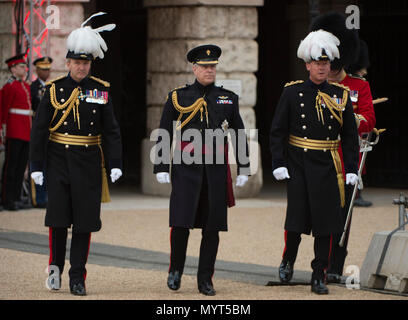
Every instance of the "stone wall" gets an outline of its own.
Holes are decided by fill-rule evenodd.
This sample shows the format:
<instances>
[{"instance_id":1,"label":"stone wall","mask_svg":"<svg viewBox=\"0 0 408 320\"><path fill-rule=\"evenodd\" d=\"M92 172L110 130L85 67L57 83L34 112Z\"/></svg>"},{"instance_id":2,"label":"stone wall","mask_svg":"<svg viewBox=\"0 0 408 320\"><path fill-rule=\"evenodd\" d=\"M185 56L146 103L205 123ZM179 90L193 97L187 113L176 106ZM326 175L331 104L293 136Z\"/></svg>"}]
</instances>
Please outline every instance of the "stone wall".
<instances>
[{"instance_id":1,"label":"stone wall","mask_svg":"<svg viewBox=\"0 0 408 320\"><path fill-rule=\"evenodd\" d=\"M256 103L256 94L257 80L254 74L258 69L258 45L255 39L258 33L258 19L256 5L262 5L264 1L237 1L231 2L208 0L176 0L170 1L146 0L144 5L148 7L148 54L147 77L147 127L146 138L143 144L142 175L142 191L147 194L155 194L168 195L170 191L170 186L160 186L152 173L152 164L149 159L150 149L153 144L149 139L151 132L159 126L162 109L169 91L175 88L194 81L191 64L186 61L186 53L195 46L211 43L220 46L223 51L217 67L217 81L232 80L239 83L241 88L240 97L240 112L246 128L255 130L256 126L255 114L253 107ZM262 173L260 161L257 157L259 152L256 142L252 151L251 158L259 163L253 167L258 169L253 175L245 187L236 190L237 197L247 197L257 195L262 185ZM236 170L232 170L234 178Z\"/></svg>"}]
</instances>

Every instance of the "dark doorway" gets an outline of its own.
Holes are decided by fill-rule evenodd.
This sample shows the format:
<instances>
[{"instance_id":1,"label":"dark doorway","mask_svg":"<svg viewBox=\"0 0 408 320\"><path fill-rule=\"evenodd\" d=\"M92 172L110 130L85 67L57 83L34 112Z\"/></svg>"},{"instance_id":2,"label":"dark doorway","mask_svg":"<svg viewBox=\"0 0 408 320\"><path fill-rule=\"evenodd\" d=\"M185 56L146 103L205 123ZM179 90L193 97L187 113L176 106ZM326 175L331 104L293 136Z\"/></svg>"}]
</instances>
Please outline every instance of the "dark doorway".
<instances>
[{"instance_id":1,"label":"dark doorway","mask_svg":"<svg viewBox=\"0 0 408 320\"><path fill-rule=\"evenodd\" d=\"M143 6L143 0L112 1L108 0L94 0L85 6L85 18L93 13L102 11L108 14L94 18L92 24L94 28L110 23L115 23L116 27L113 31L101 33L108 46L108 50L103 60L95 60L92 73L96 76L112 83L110 91L114 106L115 114L121 128L123 148L123 177L117 182L121 184L140 185L141 177L141 142L146 134L146 81L147 47L147 11Z\"/></svg>"},{"instance_id":2,"label":"dark doorway","mask_svg":"<svg viewBox=\"0 0 408 320\"><path fill-rule=\"evenodd\" d=\"M406 91L408 87L408 80L406 76L408 69L406 54L408 47L408 2L404 0L394 1L379 1L359 0L358 4L361 14L361 26L360 35L368 44L371 64L368 70L367 80L370 82L373 98L388 97L389 101L374 106L377 120L376 127L388 129L382 136L380 142L367 157L367 172L365 180L369 186L404 188L408 188L408 109L406 105Z\"/></svg>"},{"instance_id":3,"label":"dark doorway","mask_svg":"<svg viewBox=\"0 0 408 320\"><path fill-rule=\"evenodd\" d=\"M257 102L254 108L256 114L258 133L258 138L261 150L264 183L269 183L274 180L272 174L272 162L269 147L269 132L275 109L279 100L284 84L290 80L289 68L290 58L289 60L290 46L289 31L290 26L288 17L286 1L265 1L264 6L258 7L258 36L257 40L259 47L259 60L258 72L256 72L257 81Z\"/></svg>"}]
</instances>

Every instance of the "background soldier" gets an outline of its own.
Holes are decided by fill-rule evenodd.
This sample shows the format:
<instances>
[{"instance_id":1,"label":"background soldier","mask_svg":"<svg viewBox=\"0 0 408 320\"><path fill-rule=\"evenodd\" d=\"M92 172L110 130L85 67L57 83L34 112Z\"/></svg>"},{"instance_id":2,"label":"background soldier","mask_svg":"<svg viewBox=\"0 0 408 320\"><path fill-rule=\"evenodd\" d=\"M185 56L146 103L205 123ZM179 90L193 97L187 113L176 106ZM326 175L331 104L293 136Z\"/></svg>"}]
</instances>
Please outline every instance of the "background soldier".
<instances>
[{"instance_id":1,"label":"background soldier","mask_svg":"<svg viewBox=\"0 0 408 320\"><path fill-rule=\"evenodd\" d=\"M27 76L27 66L23 53L5 60L12 75L2 89L2 117L1 117L3 133L6 139L5 144L5 160L3 168L2 189L2 201L5 209L14 211L24 208L23 204L20 202L24 177L24 173L26 169L28 161L30 134L32 122L31 98L30 93L30 86L25 80Z\"/></svg>"},{"instance_id":2,"label":"background soldier","mask_svg":"<svg viewBox=\"0 0 408 320\"><path fill-rule=\"evenodd\" d=\"M51 64L53 60L51 57L42 57L35 60L33 64L36 68L37 78L31 85L31 90L32 108L34 115L45 92L46 86L46 82L50 75ZM46 192L45 183L41 185L36 185L30 177L31 186L31 190L32 206L39 208L45 208L47 201L47 196Z\"/></svg>"},{"instance_id":3,"label":"background soldier","mask_svg":"<svg viewBox=\"0 0 408 320\"><path fill-rule=\"evenodd\" d=\"M232 92L221 87L215 86L216 66L222 50L216 45L204 45L191 49L187 55L187 60L193 64L192 68L196 79L194 83L170 92L164 108L160 124L160 128L169 133L171 140L173 136L173 122L179 119L176 130L182 136L186 129L198 129L203 142L203 150L191 150L191 141L178 141L175 149L197 155L204 159L205 155L214 151L213 161L218 151L222 153L223 164L209 163L196 163L188 164L183 162L176 164L173 160L171 175L172 191L170 201L170 236L171 246L169 274L167 283L169 288L173 290L179 290L184 267L189 233L189 229L196 228L202 228L202 236L197 279L199 292L205 295L215 295L212 279L219 242L219 231L227 231L227 206L234 205L231 176L227 156L228 152L227 139L223 137L224 144L219 151L214 146L212 141L205 141L205 129L213 129L226 130L228 126L238 134L238 129L245 129L239 111L238 96ZM160 183L170 183L169 165L162 163L154 165L154 170ZM236 156L238 168L237 186L243 186L248 179L249 163L245 164L238 162L240 157ZM236 153L248 151L236 148ZM245 166L247 171L243 172Z\"/></svg>"},{"instance_id":4,"label":"background soldier","mask_svg":"<svg viewBox=\"0 0 408 320\"><path fill-rule=\"evenodd\" d=\"M340 58L336 58L331 64L331 70L329 74L329 80L343 85L349 88L350 92L350 98L352 102L359 134L367 134L373 130L376 120L372 101L372 97L369 83L363 78L354 76L346 73L345 68L360 60L359 53L364 51L356 29L348 29L346 26L346 19L344 15L334 12L320 15L311 23L311 31L322 29L332 33L340 40L340 44L339 48ZM327 271L327 282L340 282L347 253L347 246L351 223L349 223L343 248L338 245L341 237L341 233L333 236L333 247L329 267ZM345 189L346 199L346 203L342 211L343 221L343 226L345 224L350 204L353 191L353 187L346 185ZM371 206L372 203L363 199L361 195L354 200L354 206ZM340 147L339 152L342 158L342 150Z\"/></svg>"},{"instance_id":5,"label":"background soldier","mask_svg":"<svg viewBox=\"0 0 408 320\"><path fill-rule=\"evenodd\" d=\"M302 41L298 49L298 57L305 61L309 76L307 81L295 81L286 85L276 109L270 133L270 145L272 156L273 174L277 180L289 179L287 185L288 204L285 225L285 247L279 271L279 276L282 282L289 282L293 275L293 269L302 235L313 233L315 257L311 264L312 269L311 290L318 294L327 294L328 290L324 283L324 271L328 266L332 235L342 231L341 208L344 204L344 184L341 163L337 150L340 142L337 138L340 134L344 155L347 184L357 183L358 147L358 134L348 90L342 86L329 84L327 80L330 69L330 61L339 56L338 48L339 40L330 33L320 30L311 33Z\"/></svg>"},{"instance_id":6,"label":"background soldier","mask_svg":"<svg viewBox=\"0 0 408 320\"><path fill-rule=\"evenodd\" d=\"M90 245L91 233L101 230L100 209L100 202L109 201L105 164L111 168L111 181L115 181L122 175L121 166L121 143L120 130L114 116L112 103L109 92L109 83L89 75L92 59L104 57L102 48L106 49L106 44L98 32L112 30L116 25L108 25L94 30L84 26L94 15L83 23L81 27L71 32L67 40L67 64L69 74L48 83L44 96L38 108L34 123L30 148L31 176L38 185L44 183L43 170L46 163L45 180L47 184L48 202L45 220L45 225L49 227L50 242L49 276L46 283L49 289L56 290L60 289L60 278L64 268L67 234L67 228L73 226L70 255L71 266L69 273L71 293L75 295L85 295L86 263ZM101 145L102 137L104 142L104 148L108 156L104 157Z\"/></svg>"}]
</instances>

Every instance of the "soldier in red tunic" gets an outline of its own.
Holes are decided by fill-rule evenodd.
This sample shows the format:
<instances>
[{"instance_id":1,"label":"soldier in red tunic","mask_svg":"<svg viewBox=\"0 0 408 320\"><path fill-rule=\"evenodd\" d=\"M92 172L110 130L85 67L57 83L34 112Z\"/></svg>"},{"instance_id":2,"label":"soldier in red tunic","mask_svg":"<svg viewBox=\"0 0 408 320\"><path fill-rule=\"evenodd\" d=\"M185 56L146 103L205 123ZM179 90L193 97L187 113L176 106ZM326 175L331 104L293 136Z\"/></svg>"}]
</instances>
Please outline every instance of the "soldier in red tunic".
<instances>
[{"instance_id":1,"label":"soldier in red tunic","mask_svg":"<svg viewBox=\"0 0 408 320\"><path fill-rule=\"evenodd\" d=\"M340 58L335 60L331 65L331 71L329 75L329 81L335 82L343 85L349 88L359 135L371 132L374 127L376 122L369 83L362 77L345 73L345 69L360 60L360 53L363 53L364 47L358 37L357 29L346 29L345 17L339 13L328 13L318 16L312 23L311 30L315 30L322 29L332 33L339 38L341 44L339 48L340 54ZM338 244L342 234L333 237L333 246L326 280L329 282L340 282L347 253L347 247L348 237L350 230L350 222L346 234L346 239L342 248ZM345 223L350 205L353 188L347 185L345 189L346 199L346 204L343 209L344 224ZM354 206L370 206L371 202L363 200L360 194L360 199L356 198L354 202ZM344 165L341 147L339 153L342 159L342 165ZM365 62L361 64L366 67L369 65Z\"/></svg>"},{"instance_id":2,"label":"soldier in red tunic","mask_svg":"<svg viewBox=\"0 0 408 320\"><path fill-rule=\"evenodd\" d=\"M3 132L5 139L5 160L3 169L2 190L2 201L3 205L6 210L18 210L22 208L20 201L24 174L28 161L30 134L32 122L32 118L30 86L25 80L27 75L27 65L24 59L24 55L20 54L5 61L7 64L12 75L2 89L2 100L1 121Z\"/></svg>"}]
</instances>

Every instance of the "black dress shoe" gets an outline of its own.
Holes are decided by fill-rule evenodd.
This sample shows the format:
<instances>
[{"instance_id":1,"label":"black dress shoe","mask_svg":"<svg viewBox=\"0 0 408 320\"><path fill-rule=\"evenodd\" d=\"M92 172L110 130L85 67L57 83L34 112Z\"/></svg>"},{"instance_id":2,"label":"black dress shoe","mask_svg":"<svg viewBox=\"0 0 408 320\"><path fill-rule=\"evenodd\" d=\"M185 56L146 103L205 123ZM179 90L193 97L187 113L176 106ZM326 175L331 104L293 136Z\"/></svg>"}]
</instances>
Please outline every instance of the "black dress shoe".
<instances>
[{"instance_id":1,"label":"black dress shoe","mask_svg":"<svg viewBox=\"0 0 408 320\"><path fill-rule=\"evenodd\" d=\"M354 200L353 205L355 207L368 207L372 206L372 202L370 201L365 200L361 197L363 196L360 196Z\"/></svg>"},{"instance_id":2,"label":"black dress shoe","mask_svg":"<svg viewBox=\"0 0 408 320\"><path fill-rule=\"evenodd\" d=\"M327 288L322 279L313 279L311 285L311 291L317 294L328 294L329 292L328 288Z\"/></svg>"},{"instance_id":3,"label":"black dress shoe","mask_svg":"<svg viewBox=\"0 0 408 320\"><path fill-rule=\"evenodd\" d=\"M340 283L341 281L341 275L336 273L327 273L326 276L326 282L329 283Z\"/></svg>"},{"instance_id":4,"label":"black dress shoe","mask_svg":"<svg viewBox=\"0 0 408 320\"><path fill-rule=\"evenodd\" d=\"M198 286L199 292L205 295L210 296L214 296L216 295L216 291L214 289L212 284L208 282L203 282L205 283L200 283Z\"/></svg>"},{"instance_id":5,"label":"black dress shoe","mask_svg":"<svg viewBox=\"0 0 408 320\"><path fill-rule=\"evenodd\" d=\"M171 271L173 272L169 272L167 283L168 287L172 290L177 290L180 288L181 282L181 275L179 271Z\"/></svg>"},{"instance_id":6,"label":"black dress shoe","mask_svg":"<svg viewBox=\"0 0 408 320\"><path fill-rule=\"evenodd\" d=\"M280 265L279 268L279 277L281 282L286 283L290 282L291 278L292 280L294 269L293 270L293 265L291 262L283 260Z\"/></svg>"},{"instance_id":7,"label":"black dress shoe","mask_svg":"<svg viewBox=\"0 0 408 320\"><path fill-rule=\"evenodd\" d=\"M50 270L49 275L46 281L46 287L50 290L59 290L61 287L61 275L58 267L54 265L52 265L52 269Z\"/></svg>"},{"instance_id":8,"label":"black dress shoe","mask_svg":"<svg viewBox=\"0 0 408 320\"><path fill-rule=\"evenodd\" d=\"M70 285L70 290L71 294L79 296L85 296L86 294L86 290L84 284L80 283L78 283L71 286Z\"/></svg>"}]
</instances>

